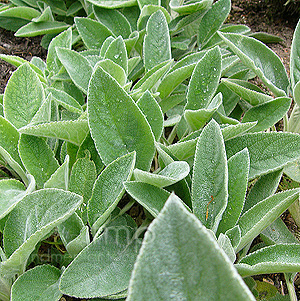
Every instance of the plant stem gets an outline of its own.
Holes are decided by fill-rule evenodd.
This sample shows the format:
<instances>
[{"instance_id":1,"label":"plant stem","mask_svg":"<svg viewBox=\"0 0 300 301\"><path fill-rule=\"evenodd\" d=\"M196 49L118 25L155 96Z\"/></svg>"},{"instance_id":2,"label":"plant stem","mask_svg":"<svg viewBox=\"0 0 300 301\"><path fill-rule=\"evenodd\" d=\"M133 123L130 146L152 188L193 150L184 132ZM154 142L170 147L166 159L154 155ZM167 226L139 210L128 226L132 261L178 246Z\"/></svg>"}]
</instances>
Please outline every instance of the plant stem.
<instances>
[{"instance_id":1,"label":"plant stem","mask_svg":"<svg viewBox=\"0 0 300 301\"><path fill-rule=\"evenodd\" d=\"M294 273L284 273L284 278L285 276L286 283L290 298L291 301L297 301L297 298L294 286L294 278L296 274Z\"/></svg>"}]
</instances>

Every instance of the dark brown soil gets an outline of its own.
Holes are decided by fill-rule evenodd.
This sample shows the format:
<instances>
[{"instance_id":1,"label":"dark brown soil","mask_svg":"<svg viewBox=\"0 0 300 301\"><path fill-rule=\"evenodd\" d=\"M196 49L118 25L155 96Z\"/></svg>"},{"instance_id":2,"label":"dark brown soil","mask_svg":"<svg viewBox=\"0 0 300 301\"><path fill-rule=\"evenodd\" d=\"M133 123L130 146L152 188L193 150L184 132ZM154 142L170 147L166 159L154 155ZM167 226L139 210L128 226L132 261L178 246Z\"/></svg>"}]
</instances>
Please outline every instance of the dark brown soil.
<instances>
[{"instance_id":1,"label":"dark brown soil","mask_svg":"<svg viewBox=\"0 0 300 301\"><path fill-rule=\"evenodd\" d=\"M36 56L45 59L46 57L46 50L41 47L40 44L41 37L29 38L19 38L15 37L13 32L0 28L0 53L8 55L15 55L23 58L30 61L33 56ZM0 63L0 93L3 93L7 82L12 72L15 68L11 65L1 60Z\"/></svg>"}]
</instances>

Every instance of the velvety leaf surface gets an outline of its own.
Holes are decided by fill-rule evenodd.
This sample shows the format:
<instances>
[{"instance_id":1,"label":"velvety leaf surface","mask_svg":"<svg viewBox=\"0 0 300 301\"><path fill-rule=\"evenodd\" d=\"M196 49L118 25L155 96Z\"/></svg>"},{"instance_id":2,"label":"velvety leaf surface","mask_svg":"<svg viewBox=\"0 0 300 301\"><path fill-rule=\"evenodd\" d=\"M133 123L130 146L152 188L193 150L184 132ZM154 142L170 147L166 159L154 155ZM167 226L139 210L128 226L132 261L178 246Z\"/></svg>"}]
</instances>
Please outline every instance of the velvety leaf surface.
<instances>
[{"instance_id":1,"label":"velvety leaf surface","mask_svg":"<svg viewBox=\"0 0 300 301\"><path fill-rule=\"evenodd\" d=\"M178 13L183 14L190 14L197 11L203 11L210 8L213 1L214 0L202 0L195 2L190 3L188 0L186 3L178 0L171 0L169 6L170 4L170 8Z\"/></svg>"},{"instance_id":2,"label":"velvety leaf surface","mask_svg":"<svg viewBox=\"0 0 300 301\"><path fill-rule=\"evenodd\" d=\"M152 216L156 217L163 207L170 194L169 192L163 189L153 185L146 183L134 181L129 181L124 183L124 186L127 192L140 204L147 210L151 213Z\"/></svg>"},{"instance_id":3,"label":"velvety leaf surface","mask_svg":"<svg viewBox=\"0 0 300 301\"><path fill-rule=\"evenodd\" d=\"M4 114L5 118L13 124L17 128L25 126L30 122L38 110L45 98L44 91L41 83L37 75L31 68L28 64L23 64L13 73L8 82L4 94L3 104L4 108Z\"/></svg>"},{"instance_id":4,"label":"velvety leaf surface","mask_svg":"<svg viewBox=\"0 0 300 301\"><path fill-rule=\"evenodd\" d=\"M56 188L66 190L70 189L69 188L69 155L66 155L65 160L61 166L59 166L56 170L45 183L44 186L44 188Z\"/></svg>"},{"instance_id":5,"label":"velvety leaf surface","mask_svg":"<svg viewBox=\"0 0 300 301\"><path fill-rule=\"evenodd\" d=\"M54 38L52 40L49 45L47 54L47 58L46 62L47 64L47 68L50 73L50 76L57 74L62 66L62 65L58 58L55 47L63 47L69 49L71 49L72 36L72 32L71 29L67 29L69 30L65 31Z\"/></svg>"},{"instance_id":6,"label":"velvety leaf surface","mask_svg":"<svg viewBox=\"0 0 300 301\"><path fill-rule=\"evenodd\" d=\"M109 226L102 235L85 248L73 261L67 268L62 275L59 288L65 294L82 298L89 298L102 297L118 293L124 291L128 286L131 272L139 250L140 240L131 238L136 230L123 224Z\"/></svg>"},{"instance_id":7,"label":"velvety leaf surface","mask_svg":"<svg viewBox=\"0 0 300 301\"><path fill-rule=\"evenodd\" d=\"M41 265L29 270L18 278L14 283L12 288L11 297L11 301L25 301L29 300L44 301L57 301L61 299L62 294L59 290L58 286L61 273L59 269L53 266L49 265Z\"/></svg>"},{"instance_id":8,"label":"velvety leaf surface","mask_svg":"<svg viewBox=\"0 0 300 301\"><path fill-rule=\"evenodd\" d=\"M41 124L33 126L27 126L20 129L19 132L22 133L35 136L39 136L51 138L56 138L70 142L76 145L80 145L84 140L88 132L88 124L87 120L81 119L73 121L60 121Z\"/></svg>"},{"instance_id":9,"label":"velvety leaf surface","mask_svg":"<svg viewBox=\"0 0 300 301\"><path fill-rule=\"evenodd\" d=\"M21 166L23 166L17 149L18 149L19 134L17 130L11 123L1 116L0 117L0 146L7 151L14 160Z\"/></svg>"},{"instance_id":10,"label":"velvety leaf surface","mask_svg":"<svg viewBox=\"0 0 300 301\"><path fill-rule=\"evenodd\" d=\"M212 98L215 93L218 86L221 73L221 56L219 48L215 47L207 52L205 56L198 62L193 72L189 85L187 97L187 104L185 109L195 110L205 108L207 108Z\"/></svg>"},{"instance_id":11,"label":"velvety leaf surface","mask_svg":"<svg viewBox=\"0 0 300 301\"><path fill-rule=\"evenodd\" d=\"M67 71L74 84L86 94L87 94L88 87L89 81L91 77L93 69L88 60L78 52L71 50L66 48L56 47L56 52L59 59Z\"/></svg>"},{"instance_id":12,"label":"velvety leaf surface","mask_svg":"<svg viewBox=\"0 0 300 301\"><path fill-rule=\"evenodd\" d=\"M163 114L159 105L155 99L151 94L149 91L146 91L137 102L138 107L140 108L142 112L145 116L150 126L156 141L158 141L160 138L162 134L163 130L163 121L164 119Z\"/></svg>"},{"instance_id":13,"label":"velvety leaf surface","mask_svg":"<svg viewBox=\"0 0 300 301\"><path fill-rule=\"evenodd\" d=\"M92 194L92 190L97 176L96 169L94 162L90 160L90 154L86 154L85 158L78 158L74 164L71 171L70 180L69 190L82 196L85 204L90 198Z\"/></svg>"},{"instance_id":14,"label":"velvety leaf surface","mask_svg":"<svg viewBox=\"0 0 300 301\"><path fill-rule=\"evenodd\" d=\"M57 169L60 166L54 156L54 154L50 148L47 144L43 138L22 134L20 139L19 146L19 150L20 156L25 167L28 172L33 175L36 181L38 187L42 188L44 184Z\"/></svg>"},{"instance_id":15,"label":"velvety leaf surface","mask_svg":"<svg viewBox=\"0 0 300 301\"><path fill-rule=\"evenodd\" d=\"M94 5L93 10L94 8L94 13L98 21L108 28L109 28L112 33L116 36L120 36L121 35L124 39L128 37L131 33L131 27L129 22L128 21L121 12L117 10L107 9L102 8Z\"/></svg>"},{"instance_id":16,"label":"velvety leaf surface","mask_svg":"<svg viewBox=\"0 0 300 301\"><path fill-rule=\"evenodd\" d=\"M231 139L226 142L226 150L228 157L229 157L247 147L250 155L250 166L249 179L252 179L258 176L280 169L288 163L293 161L300 157L300 138L297 134L277 132L270 133L261 133L245 134L242 136Z\"/></svg>"},{"instance_id":17,"label":"velvety leaf surface","mask_svg":"<svg viewBox=\"0 0 300 301\"><path fill-rule=\"evenodd\" d=\"M192 198L193 212L207 228L212 229L215 233L227 205L228 189L228 172L226 155L224 143L221 131L217 123L213 119L203 130L197 142L195 157L193 170L192 191Z\"/></svg>"},{"instance_id":18,"label":"velvety leaf surface","mask_svg":"<svg viewBox=\"0 0 300 301\"><path fill-rule=\"evenodd\" d=\"M245 212L255 205L259 202L275 193L277 189L282 176L282 171L280 168L280 170L261 176L254 184L253 186L247 195L243 210L243 214Z\"/></svg>"},{"instance_id":19,"label":"velvety leaf surface","mask_svg":"<svg viewBox=\"0 0 300 301\"><path fill-rule=\"evenodd\" d=\"M219 33L220 36L231 49L234 52L238 55L243 63L253 71L276 96L286 96L289 82L285 68L279 57L264 44L261 42L253 38L237 34L225 33Z\"/></svg>"},{"instance_id":20,"label":"velvety leaf surface","mask_svg":"<svg viewBox=\"0 0 300 301\"><path fill-rule=\"evenodd\" d=\"M190 168L187 162L183 161L175 161L166 166L166 167L156 174L154 173L147 172L137 169L134 170L134 176L136 180L142 182L157 186L161 188L167 186L174 184L185 178L189 173L190 172Z\"/></svg>"},{"instance_id":21,"label":"velvety leaf surface","mask_svg":"<svg viewBox=\"0 0 300 301\"><path fill-rule=\"evenodd\" d=\"M294 189L292 190L288 190L278 193L267 198L258 203L243 214L239 219L238 224L241 230L241 240L239 245L238 250L241 250L245 245L249 243L263 230L272 223L293 203L298 199L299 195L299 189Z\"/></svg>"},{"instance_id":22,"label":"velvety leaf surface","mask_svg":"<svg viewBox=\"0 0 300 301\"><path fill-rule=\"evenodd\" d=\"M87 18L76 17L74 20L77 28L84 43L88 49L99 49L102 45L103 43L108 37L113 35L111 31L104 25L103 24L91 19Z\"/></svg>"},{"instance_id":23,"label":"velvety leaf surface","mask_svg":"<svg viewBox=\"0 0 300 301\"><path fill-rule=\"evenodd\" d=\"M90 82L88 97L88 107L89 125L91 130L91 134L95 142L96 147L103 162L107 165L117 158L129 152L136 151L137 159L137 167L144 170L149 170L154 154L154 138L150 127L145 117L131 98L114 79L100 67L95 70Z\"/></svg>"},{"instance_id":24,"label":"velvety leaf surface","mask_svg":"<svg viewBox=\"0 0 300 301\"><path fill-rule=\"evenodd\" d=\"M228 203L218 228L218 233L224 233L231 228L235 226L239 218L241 213L244 206L245 198L247 190L248 182L248 177L250 162L249 153L247 149L245 149L232 156L228 161Z\"/></svg>"},{"instance_id":25,"label":"velvety leaf surface","mask_svg":"<svg viewBox=\"0 0 300 301\"><path fill-rule=\"evenodd\" d=\"M5 226L3 234L4 238L3 241L4 247L8 260L2 263L0 268L1 272L6 274L7 276L19 273L25 268L27 259L35 248L36 244L48 234L53 228L73 214L82 201L82 198L76 194L57 189L42 189L25 196L17 205L10 214Z\"/></svg>"},{"instance_id":26,"label":"velvety leaf surface","mask_svg":"<svg viewBox=\"0 0 300 301\"><path fill-rule=\"evenodd\" d=\"M130 153L117 159L108 165L102 172L97 179L94 185L93 190L92 196L88 204L88 217L89 223L91 226L94 234L98 229L105 221L109 216L113 210L114 210L125 191L123 184L123 182L130 180L132 175L136 157L134 153Z\"/></svg>"},{"instance_id":27,"label":"velvety leaf surface","mask_svg":"<svg viewBox=\"0 0 300 301\"><path fill-rule=\"evenodd\" d=\"M291 47L290 62L290 74L291 80L292 88L293 90L295 86L300 80L300 54L299 50L300 40L300 24L299 21L294 32L293 39Z\"/></svg>"},{"instance_id":28,"label":"velvety leaf surface","mask_svg":"<svg viewBox=\"0 0 300 301\"><path fill-rule=\"evenodd\" d=\"M271 101L254 107L247 111L244 115L242 121L247 122L259 121L249 132L258 132L263 131L269 128L275 124L284 117L284 116L288 111L290 107L291 103L291 99L286 97L280 97Z\"/></svg>"},{"instance_id":29,"label":"velvety leaf surface","mask_svg":"<svg viewBox=\"0 0 300 301\"><path fill-rule=\"evenodd\" d=\"M201 20L199 27L198 40L198 46L202 49L205 45L216 32L221 27L228 15L231 9L231 1L229 0L219 0L213 4L211 9L207 12Z\"/></svg>"},{"instance_id":30,"label":"velvety leaf surface","mask_svg":"<svg viewBox=\"0 0 300 301\"><path fill-rule=\"evenodd\" d=\"M90 0L89 2L93 3L95 5L100 7L112 9L113 8L117 8L130 7L135 5L136 4L136 0L112 0L108 2L109 1L103 0Z\"/></svg>"},{"instance_id":31,"label":"velvety leaf surface","mask_svg":"<svg viewBox=\"0 0 300 301\"><path fill-rule=\"evenodd\" d=\"M263 248L244 257L236 266L240 275L243 277L260 274L279 273L285 272L288 273L298 272L300 268L300 262L299 258L300 244L281 244L279 245L275 245Z\"/></svg>"},{"instance_id":32,"label":"velvety leaf surface","mask_svg":"<svg viewBox=\"0 0 300 301\"><path fill-rule=\"evenodd\" d=\"M160 63L171 59L171 49L169 31L167 22L164 13L160 10L159 10L151 16L148 21L146 29L146 34L143 46L144 64L147 71L151 69Z\"/></svg>"},{"instance_id":33,"label":"velvety leaf surface","mask_svg":"<svg viewBox=\"0 0 300 301\"><path fill-rule=\"evenodd\" d=\"M255 300L228 258L208 231L193 214L189 213L176 197L175 195L171 195L166 204L158 216L147 230L130 282L128 296L127 300L168 300L172 299L185 300L216 300L220 299L225 300ZM218 282L218 286L214 285Z\"/></svg>"},{"instance_id":34,"label":"velvety leaf surface","mask_svg":"<svg viewBox=\"0 0 300 301\"><path fill-rule=\"evenodd\" d=\"M118 38L111 42L107 49L105 53L105 58L109 59L123 68L126 74L127 74L128 70L128 61L127 52L124 40L120 35Z\"/></svg>"}]
</instances>

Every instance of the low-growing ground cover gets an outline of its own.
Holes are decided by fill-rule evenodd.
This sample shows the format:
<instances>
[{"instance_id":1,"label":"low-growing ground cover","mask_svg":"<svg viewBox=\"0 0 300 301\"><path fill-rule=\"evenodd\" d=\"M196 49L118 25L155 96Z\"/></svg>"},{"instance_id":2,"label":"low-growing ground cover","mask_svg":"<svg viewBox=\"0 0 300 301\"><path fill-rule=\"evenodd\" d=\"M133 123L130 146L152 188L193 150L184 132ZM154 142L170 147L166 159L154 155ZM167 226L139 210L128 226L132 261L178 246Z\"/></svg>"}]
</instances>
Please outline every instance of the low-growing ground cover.
<instances>
[{"instance_id":1,"label":"low-growing ground cover","mask_svg":"<svg viewBox=\"0 0 300 301\"><path fill-rule=\"evenodd\" d=\"M294 274L299 271L298 242L279 217L289 206L296 223L299 218L298 200L298 168L299 148L298 123L298 30L294 36L289 77L281 60L258 40L277 42L276 37L259 34L252 37L247 26L223 25L230 10L230 1L203 1L181 5L171 1L165 10L157 3L139 3L140 13L136 6L115 11L107 10L96 1L91 18L75 17L75 26L59 34L50 44L45 63L36 57L29 63L16 56L0 55L18 68L9 79L3 97L3 106L1 152L4 178L1 182L4 199L1 215L3 238L1 274L3 300L43 299L58 300L62 295L89 298L151 300L176 298L180 299L203 300L220 298L226 300L252 300L267 290L266 299L284 299L272 285L255 283L252 275L284 273L291 300L296 298L293 286ZM128 213L136 201L144 211L137 224ZM122 26L107 22L107 15L116 19ZM292 113L287 115L291 108L291 92L295 101ZM283 172L291 178L280 182ZM43 19L37 15L35 23L44 23ZM43 18L50 17L46 7Z\"/></svg>"}]
</instances>

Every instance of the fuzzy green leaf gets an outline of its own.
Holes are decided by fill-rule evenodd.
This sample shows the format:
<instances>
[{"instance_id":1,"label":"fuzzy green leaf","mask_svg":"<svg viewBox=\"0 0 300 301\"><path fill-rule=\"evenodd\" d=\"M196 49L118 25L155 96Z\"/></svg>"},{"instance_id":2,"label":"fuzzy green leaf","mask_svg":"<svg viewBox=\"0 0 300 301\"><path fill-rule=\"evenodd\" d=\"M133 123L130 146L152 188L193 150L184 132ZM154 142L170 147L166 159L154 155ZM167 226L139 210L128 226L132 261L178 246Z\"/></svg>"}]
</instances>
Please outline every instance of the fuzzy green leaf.
<instances>
[{"instance_id":1,"label":"fuzzy green leaf","mask_svg":"<svg viewBox=\"0 0 300 301\"><path fill-rule=\"evenodd\" d=\"M57 268L53 266L49 265L41 265L29 270L18 278L14 283L12 288L11 295L11 301L23 301L27 300L46 301L58 301L62 297L62 293L60 292L58 287L61 274L61 271Z\"/></svg>"},{"instance_id":2,"label":"fuzzy green leaf","mask_svg":"<svg viewBox=\"0 0 300 301\"><path fill-rule=\"evenodd\" d=\"M87 94L88 86L93 70L92 67L87 59L79 53L77 52L66 48L56 47L56 51L59 59L67 71L74 84L86 94Z\"/></svg>"},{"instance_id":3,"label":"fuzzy green leaf","mask_svg":"<svg viewBox=\"0 0 300 301\"><path fill-rule=\"evenodd\" d=\"M17 128L23 127L30 123L32 119L36 113L39 109L45 98L44 91L41 83L36 72L33 71L29 65L26 63L22 65L13 73L8 82L5 90L3 102L4 110L4 114L5 118L13 124Z\"/></svg>"},{"instance_id":4,"label":"fuzzy green leaf","mask_svg":"<svg viewBox=\"0 0 300 301\"><path fill-rule=\"evenodd\" d=\"M194 215L188 212L175 195L171 195L159 215L149 227L147 231L131 277L127 301L140 300L168 300L172 299L185 300L216 300L220 298L223 300L255 300L249 290L240 277L227 256L204 226L196 219ZM218 282L218 286L214 285Z\"/></svg>"},{"instance_id":5,"label":"fuzzy green leaf","mask_svg":"<svg viewBox=\"0 0 300 301\"><path fill-rule=\"evenodd\" d=\"M228 157L229 157L247 147L250 155L250 166L249 179L252 179L258 176L266 174L280 169L288 163L294 161L300 157L300 136L296 134L277 132L270 133L259 133L245 134L242 136L226 141L226 150Z\"/></svg>"},{"instance_id":6,"label":"fuzzy green leaf","mask_svg":"<svg viewBox=\"0 0 300 301\"><path fill-rule=\"evenodd\" d=\"M226 155L224 142L222 136L221 130L216 122L213 119L203 130L197 142L193 171L192 192L192 198L193 212L207 228L212 229L215 233L227 205L228 191L228 172Z\"/></svg>"},{"instance_id":7,"label":"fuzzy green leaf","mask_svg":"<svg viewBox=\"0 0 300 301\"><path fill-rule=\"evenodd\" d=\"M293 203L298 199L299 195L299 189L294 189L292 190L287 190L283 192L273 195L263 200L252 207L241 216L238 222L241 230L241 240L239 245L237 251L241 250L245 245L249 243L263 230L272 223Z\"/></svg>"},{"instance_id":8,"label":"fuzzy green leaf","mask_svg":"<svg viewBox=\"0 0 300 301\"><path fill-rule=\"evenodd\" d=\"M159 105L155 99L148 90L141 97L138 101L137 104L140 109L145 116L150 126L156 141L158 141L160 138L162 134L163 130L163 118L164 120L163 114Z\"/></svg>"},{"instance_id":9,"label":"fuzzy green leaf","mask_svg":"<svg viewBox=\"0 0 300 301\"><path fill-rule=\"evenodd\" d=\"M140 245L140 241L132 237L135 231L135 229L123 224L108 226L103 234L86 247L73 261L67 268L62 275L59 287L62 292L70 296L75 296L81 298L88 298L103 297L119 293L127 289L131 273Z\"/></svg>"},{"instance_id":10,"label":"fuzzy green leaf","mask_svg":"<svg viewBox=\"0 0 300 301\"><path fill-rule=\"evenodd\" d=\"M194 70L190 80L187 97L187 104L185 108L187 110L194 110L206 108L208 107L215 93L218 86L221 73L221 54L219 48L215 47L207 52L205 56L198 62Z\"/></svg>"},{"instance_id":11,"label":"fuzzy green leaf","mask_svg":"<svg viewBox=\"0 0 300 301\"><path fill-rule=\"evenodd\" d=\"M198 11L202 11L206 10L210 8L213 2L213 0L201 0L193 2L176 0L171 0L169 4L171 9L176 12L180 14L190 14Z\"/></svg>"},{"instance_id":12,"label":"fuzzy green leaf","mask_svg":"<svg viewBox=\"0 0 300 301\"><path fill-rule=\"evenodd\" d=\"M235 265L240 275L244 277L261 274L286 273L297 273L300 268L300 262L299 257L300 245L296 244L281 244L263 248L244 257L239 263Z\"/></svg>"},{"instance_id":13,"label":"fuzzy green leaf","mask_svg":"<svg viewBox=\"0 0 300 301\"><path fill-rule=\"evenodd\" d=\"M137 159L137 168L145 170L149 170L154 154L154 138L150 127L145 117L131 98L115 80L100 67L94 71L90 84L88 98L88 107L89 125L91 130L91 134L95 142L96 147L103 162L107 165L117 158L129 152L136 151Z\"/></svg>"},{"instance_id":14,"label":"fuzzy green leaf","mask_svg":"<svg viewBox=\"0 0 300 301\"><path fill-rule=\"evenodd\" d=\"M160 9L149 18L146 29L146 33L144 43L143 45L144 63L146 70L150 70L151 69L160 63L165 61L169 61L171 58L171 47L169 31L167 22L164 14Z\"/></svg>"},{"instance_id":15,"label":"fuzzy green leaf","mask_svg":"<svg viewBox=\"0 0 300 301\"><path fill-rule=\"evenodd\" d=\"M59 166L57 161L54 156L54 154L50 148L46 143L44 139L38 137L22 134L20 138L19 146L19 150L20 156L25 167L28 172L33 175L36 181L38 187L42 188L47 181L48 181L52 174L56 171Z\"/></svg>"},{"instance_id":16,"label":"fuzzy green leaf","mask_svg":"<svg viewBox=\"0 0 300 301\"><path fill-rule=\"evenodd\" d=\"M3 242L6 255L9 258L1 264L0 269L1 273L5 273L7 277L12 276L25 270L27 260L37 244L41 240L55 227L74 213L75 209L82 203L82 198L76 194L57 189L42 189L25 196L17 205L10 214L5 226L3 234L4 238Z\"/></svg>"},{"instance_id":17,"label":"fuzzy green leaf","mask_svg":"<svg viewBox=\"0 0 300 301\"><path fill-rule=\"evenodd\" d=\"M248 182L248 177L250 162L249 154L247 149L245 149L232 156L228 161L228 203L218 228L218 233L224 233L231 228L235 226L241 214L244 205Z\"/></svg>"},{"instance_id":18,"label":"fuzzy green leaf","mask_svg":"<svg viewBox=\"0 0 300 301\"><path fill-rule=\"evenodd\" d=\"M130 180L133 172L136 157L134 152L133 152L117 159L108 165L102 172L97 179L94 185L93 190L92 196L88 204L88 219L89 223L92 228L92 232L95 234L98 229L105 221L116 207L118 203L125 191L123 184L123 182Z\"/></svg>"},{"instance_id":19,"label":"fuzzy green leaf","mask_svg":"<svg viewBox=\"0 0 300 301\"><path fill-rule=\"evenodd\" d=\"M263 43L253 38L237 34L225 33L219 33L219 34L226 44L230 47L233 52L239 56L241 60L246 66L252 70L277 97L282 96L286 96L289 86L289 82L285 68L279 57Z\"/></svg>"},{"instance_id":20,"label":"fuzzy green leaf","mask_svg":"<svg viewBox=\"0 0 300 301\"><path fill-rule=\"evenodd\" d=\"M290 73L292 89L294 89L295 85L300 81L300 54L299 50L300 40L300 23L299 20L293 35L293 39L291 47L290 62Z\"/></svg>"},{"instance_id":21,"label":"fuzzy green leaf","mask_svg":"<svg viewBox=\"0 0 300 301\"><path fill-rule=\"evenodd\" d=\"M33 126L26 126L20 129L19 132L30 135L37 136L52 138L56 138L70 142L76 145L80 145L85 138L88 132L88 124L87 120L76 120L74 121L62 121L46 123L41 124Z\"/></svg>"}]
</instances>

